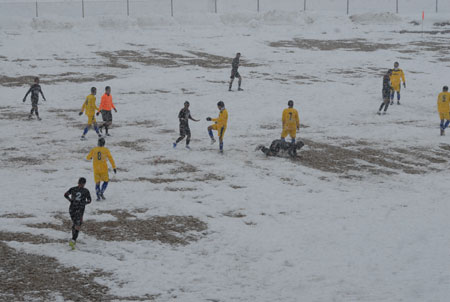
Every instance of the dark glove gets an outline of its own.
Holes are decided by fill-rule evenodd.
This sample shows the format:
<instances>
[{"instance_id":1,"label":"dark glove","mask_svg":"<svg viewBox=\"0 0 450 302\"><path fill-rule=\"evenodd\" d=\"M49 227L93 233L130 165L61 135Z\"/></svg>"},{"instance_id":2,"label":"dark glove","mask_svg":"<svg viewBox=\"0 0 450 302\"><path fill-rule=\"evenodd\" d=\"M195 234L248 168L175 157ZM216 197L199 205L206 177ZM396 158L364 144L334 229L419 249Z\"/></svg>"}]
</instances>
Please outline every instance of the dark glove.
<instances>
[{"instance_id":1,"label":"dark glove","mask_svg":"<svg viewBox=\"0 0 450 302\"><path fill-rule=\"evenodd\" d=\"M99 112L97 112L96 115L97 116L101 113Z\"/></svg>"},{"instance_id":2,"label":"dark glove","mask_svg":"<svg viewBox=\"0 0 450 302\"><path fill-rule=\"evenodd\" d=\"M80 117L83 113L84 112L79 112Z\"/></svg>"},{"instance_id":3,"label":"dark glove","mask_svg":"<svg viewBox=\"0 0 450 302\"><path fill-rule=\"evenodd\" d=\"M206 119L207 121L211 121L212 120L211 117L207 117Z\"/></svg>"},{"instance_id":4,"label":"dark glove","mask_svg":"<svg viewBox=\"0 0 450 302\"><path fill-rule=\"evenodd\" d=\"M406 83L403 83L404 88L406 88Z\"/></svg>"},{"instance_id":5,"label":"dark glove","mask_svg":"<svg viewBox=\"0 0 450 302\"><path fill-rule=\"evenodd\" d=\"M47 101L45 100L47 99L43 98L44 101Z\"/></svg>"},{"instance_id":6,"label":"dark glove","mask_svg":"<svg viewBox=\"0 0 450 302\"><path fill-rule=\"evenodd\" d=\"M115 169L113 169L115 175L117 172L117 170Z\"/></svg>"},{"instance_id":7,"label":"dark glove","mask_svg":"<svg viewBox=\"0 0 450 302\"><path fill-rule=\"evenodd\" d=\"M24 102L27 100L24 98L23 101Z\"/></svg>"},{"instance_id":8,"label":"dark glove","mask_svg":"<svg viewBox=\"0 0 450 302\"><path fill-rule=\"evenodd\" d=\"M114 110L117 114L117 109L115 108L114 109Z\"/></svg>"}]
</instances>

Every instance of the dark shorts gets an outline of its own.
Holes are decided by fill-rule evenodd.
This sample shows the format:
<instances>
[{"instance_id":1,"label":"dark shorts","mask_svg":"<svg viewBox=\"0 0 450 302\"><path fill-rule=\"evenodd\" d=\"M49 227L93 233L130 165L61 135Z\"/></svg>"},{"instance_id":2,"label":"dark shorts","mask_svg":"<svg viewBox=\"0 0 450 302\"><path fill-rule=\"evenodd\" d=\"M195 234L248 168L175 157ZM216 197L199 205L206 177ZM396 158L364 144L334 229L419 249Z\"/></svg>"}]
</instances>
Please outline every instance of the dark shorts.
<instances>
[{"instance_id":1,"label":"dark shorts","mask_svg":"<svg viewBox=\"0 0 450 302\"><path fill-rule=\"evenodd\" d=\"M83 221L84 210L86 210L83 208L69 208L69 213L72 221L75 226L81 226Z\"/></svg>"},{"instance_id":2,"label":"dark shorts","mask_svg":"<svg viewBox=\"0 0 450 302\"><path fill-rule=\"evenodd\" d=\"M191 135L191 131L190 130L189 125L180 124L180 126L179 130L180 136L189 136Z\"/></svg>"},{"instance_id":3,"label":"dark shorts","mask_svg":"<svg viewBox=\"0 0 450 302\"><path fill-rule=\"evenodd\" d=\"M107 110L101 110L102 118L104 122L107 122L112 121L112 112Z\"/></svg>"},{"instance_id":4,"label":"dark shorts","mask_svg":"<svg viewBox=\"0 0 450 302\"><path fill-rule=\"evenodd\" d=\"M240 78L241 77L238 71L236 70L237 71L232 70L230 78L233 79L236 77L236 78Z\"/></svg>"},{"instance_id":5,"label":"dark shorts","mask_svg":"<svg viewBox=\"0 0 450 302\"><path fill-rule=\"evenodd\" d=\"M32 98L31 100L32 108L37 108L38 106L38 99L34 99Z\"/></svg>"},{"instance_id":6,"label":"dark shorts","mask_svg":"<svg viewBox=\"0 0 450 302\"><path fill-rule=\"evenodd\" d=\"M383 100L389 99L390 97L390 95L391 91L389 90L383 90L382 92L382 96Z\"/></svg>"}]
</instances>

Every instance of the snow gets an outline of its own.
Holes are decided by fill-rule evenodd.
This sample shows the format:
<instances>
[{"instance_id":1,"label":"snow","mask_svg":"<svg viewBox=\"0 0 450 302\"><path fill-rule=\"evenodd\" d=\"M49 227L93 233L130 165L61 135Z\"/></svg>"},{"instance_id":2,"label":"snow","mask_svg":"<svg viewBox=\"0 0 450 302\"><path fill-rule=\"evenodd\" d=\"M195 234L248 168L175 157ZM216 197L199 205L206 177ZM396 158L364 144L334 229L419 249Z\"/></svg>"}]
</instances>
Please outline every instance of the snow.
<instances>
[{"instance_id":1,"label":"snow","mask_svg":"<svg viewBox=\"0 0 450 302\"><path fill-rule=\"evenodd\" d=\"M0 163L1 215L19 213L34 215L28 218L0 217L0 231L29 233L54 239L69 239L70 232L29 226L38 223L61 223L54 215L62 212L68 218L68 205L62 194L82 176L88 178L88 189L94 193L91 163L84 160L90 148L97 144L92 129L86 142L78 140L87 117L76 114L91 86L97 86L99 99L105 85L110 85L118 111L107 143L119 169L105 194L108 200L87 205L85 220L110 221L117 218L97 211L149 209L135 216L141 219L169 215L193 216L207 223L206 234L187 245L172 245L155 241L105 241L81 232L78 251L69 252L67 244L9 241L7 245L21 251L53 257L66 266L75 266L83 272L99 270L112 273L111 277L99 277L97 281L108 286L112 294L119 296L158 295L157 301L444 301L450 299L448 254L449 208L447 197L450 162L430 163L418 155L404 153L400 157L424 163L423 173L408 173L398 168L377 167L396 174L376 174L363 169L364 159L357 160L358 171L325 171L285 158L267 158L253 149L279 137L281 113L289 99L293 99L303 125L298 138L335 146L365 141L368 149L385 154L398 153L395 149L437 152L448 145L448 137L439 137L436 96L447 83L448 61L448 35L442 34L398 33L402 30L421 31L410 21L419 21L422 9L432 10L434 1L402 1L406 14L398 15L378 9L384 1L361 7L356 4L349 17L338 11L339 1L320 1L309 2L312 11L301 12L302 2L296 11L286 11L287 3L279 0L279 9L265 9L259 14L252 10L254 2L242 2L243 10L211 14L211 2L200 4L197 13L176 14L175 18L158 13L130 18L87 15L84 19L42 11L43 17L28 19L29 14L5 16L0 4L0 56L2 76L15 77L38 74L46 81L62 78L64 73L75 72L74 78L99 77L100 73L116 77L107 81L67 81L41 84L48 101L39 107L43 121L1 118L0 146L2 155ZM98 53L131 50L150 57L150 49L200 59L191 50L231 58L238 50L253 67L241 66L244 92L227 92L229 68L206 68L190 64L170 67L119 58L128 68L107 66L112 62ZM407 88L402 91L402 105L390 107L386 116L375 115L381 100L381 74L398 60L406 75ZM217 100L224 100L230 116L225 139L225 155L218 155L218 145L209 146L205 117L218 115ZM185 100L190 100L192 115L202 122L191 122L193 151L184 150L184 141L174 150L171 146L178 133L177 115ZM16 113L29 113L30 102L21 102L28 86L10 87L0 85L1 107ZM426 15L425 31L449 29L432 25L450 20L449 14ZM319 41L338 43L337 39L350 44L324 51ZM354 39L360 39L368 45L384 44L373 51L361 50ZM186 164L194 165L198 171L171 173ZM36 159L38 163L32 165L12 160L20 156ZM165 183L138 181L138 177L150 179L175 179ZM307 46L294 46L294 39L309 41ZM135 150L122 142L136 142L142 149ZM316 146L306 144L304 151L317 150ZM269 46L277 41L289 41L281 46ZM157 159L174 161L157 165ZM269 1L261 1L261 7L269 7ZM220 1L219 11L227 11ZM352 146L361 153L369 151ZM55 301L63 299L55 292Z\"/></svg>"}]
</instances>

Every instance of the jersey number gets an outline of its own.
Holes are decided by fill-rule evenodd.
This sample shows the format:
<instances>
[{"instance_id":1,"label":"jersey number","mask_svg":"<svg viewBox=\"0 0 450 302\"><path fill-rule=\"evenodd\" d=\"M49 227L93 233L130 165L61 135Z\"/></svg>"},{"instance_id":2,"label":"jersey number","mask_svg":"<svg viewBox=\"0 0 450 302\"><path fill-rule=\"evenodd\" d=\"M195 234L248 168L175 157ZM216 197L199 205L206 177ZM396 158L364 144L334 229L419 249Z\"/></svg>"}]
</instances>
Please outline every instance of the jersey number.
<instances>
[{"instance_id":1,"label":"jersey number","mask_svg":"<svg viewBox=\"0 0 450 302\"><path fill-rule=\"evenodd\" d=\"M81 201L81 195L83 195L79 192L77 192L76 195L75 200L77 201Z\"/></svg>"},{"instance_id":2,"label":"jersey number","mask_svg":"<svg viewBox=\"0 0 450 302\"><path fill-rule=\"evenodd\" d=\"M442 102L446 102L446 96L444 96L446 95L442 96Z\"/></svg>"},{"instance_id":3,"label":"jersey number","mask_svg":"<svg viewBox=\"0 0 450 302\"><path fill-rule=\"evenodd\" d=\"M292 112L290 112L289 115L289 117L290 115L289 120L292 120Z\"/></svg>"},{"instance_id":4,"label":"jersey number","mask_svg":"<svg viewBox=\"0 0 450 302\"><path fill-rule=\"evenodd\" d=\"M98 152L97 156L98 160L101 160L102 159L102 155L101 152Z\"/></svg>"}]
</instances>

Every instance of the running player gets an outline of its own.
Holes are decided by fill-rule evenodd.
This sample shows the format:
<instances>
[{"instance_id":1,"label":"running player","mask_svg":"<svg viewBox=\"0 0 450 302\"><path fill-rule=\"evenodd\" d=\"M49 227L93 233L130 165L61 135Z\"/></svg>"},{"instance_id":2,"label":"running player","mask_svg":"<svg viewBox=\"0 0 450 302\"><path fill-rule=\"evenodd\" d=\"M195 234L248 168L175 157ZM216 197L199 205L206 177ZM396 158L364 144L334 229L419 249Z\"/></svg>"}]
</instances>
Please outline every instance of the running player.
<instances>
[{"instance_id":1,"label":"running player","mask_svg":"<svg viewBox=\"0 0 450 302\"><path fill-rule=\"evenodd\" d=\"M241 54L239 53L237 53L235 58L232 61L232 69L230 79L229 87L229 91L232 91L232 85L235 78L237 78L239 79L238 84L238 91L243 91L243 89L241 89L242 78L238 71L238 69L240 65L240 60Z\"/></svg>"},{"instance_id":2,"label":"running player","mask_svg":"<svg viewBox=\"0 0 450 302\"><path fill-rule=\"evenodd\" d=\"M215 118L207 117L206 121L212 121L216 123L207 127L209 135L211 139L211 144L214 144L216 141L213 134L212 130L214 130L218 131L218 134L220 146L220 152L223 153L223 138L227 127L228 113L226 109L223 101L219 101L217 104L218 108L220 111L218 118Z\"/></svg>"},{"instance_id":3,"label":"running player","mask_svg":"<svg viewBox=\"0 0 450 302\"><path fill-rule=\"evenodd\" d=\"M391 89L390 77L392 73L392 71L390 68L386 74L385 74L383 78L382 95L383 101L379 108L379 110L377 113L379 116L381 113L384 106L383 116L386 112L389 106L390 97Z\"/></svg>"},{"instance_id":4,"label":"running player","mask_svg":"<svg viewBox=\"0 0 450 302\"><path fill-rule=\"evenodd\" d=\"M87 204L91 203L91 196L89 190L85 188L86 180L85 178L80 178L78 182L78 186L70 188L63 196L70 202L69 212L72 222L72 239L68 242L72 249L75 249L76 241L78 237L81 227L83 220L84 211Z\"/></svg>"},{"instance_id":5,"label":"running player","mask_svg":"<svg viewBox=\"0 0 450 302\"><path fill-rule=\"evenodd\" d=\"M294 144L295 142L297 130L299 130L300 124L298 112L297 110L293 108L294 103L291 99L288 102L288 108L284 109L283 113L282 114L282 127L281 140L282 138L283 142L288 134L291 138L291 142Z\"/></svg>"},{"instance_id":6,"label":"running player","mask_svg":"<svg viewBox=\"0 0 450 302\"><path fill-rule=\"evenodd\" d=\"M110 136L109 131L108 133L109 128L112 124L112 115L111 110L114 109L114 110L117 114L117 110L113 103L111 93L111 88L110 86L106 86L105 90L105 94L102 96L100 106L98 110L97 115L97 117L101 111L103 121L104 123L99 128L100 132L102 132L102 128L105 128L105 132L106 136Z\"/></svg>"},{"instance_id":7,"label":"running player","mask_svg":"<svg viewBox=\"0 0 450 302\"><path fill-rule=\"evenodd\" d=\"M31 98L32 108L31 110L28 118L31 119L34 112L39 121L42 119L39 117L38 108L39 96L39 92L42 96L44 101L46 101L46 99L43 93L39 84L39 79L37 76L34 80L34 83L30 88L23 99L23 102L25 102L28 95L29 94L31 93Z\"/></svg>"},{"instance_id":8,"label":"running player","mask_svg":"<svg viewBox=\"0 0 450 302\"><path fill-rule=\"evenodd\" d=\"M181 109L178 115L179 123L180 123L179 127L180 135L178 139L173 144L173 148L176 148L177 144L183 140L186 136L186 148L190 149L189 145L191 136L191 132L189 126L189 119L198 122L199 120L194 119L191 115L189 108L190 104L187 100L184 104L184 108Z\"/></svg>"},{"instance_id":9,"label":"running player","mask_svg":"<svg viewBox=\"0 0 450 302\"><path fill-rule=\"evenodd\" d=\"M98 147L94 147L87 156L86 159L89 160L93 159L93 166L94 178L96 185L96 189L97 201L104 200L106 199L104 193L108 185L109 179L107 161L108 159L116 175L116 166L113 158L110 153L109 149L105 147L105 138L99 138L98 143ZM101 180L103 183L101 187L100 186Z\"/></svg>"},{"instance_id":10,"label":"running player","mask_svg":"<svg viewBox=\"0 0 450 302\"><path fill-rule=\"evenodd\" d=\"M91 90L91 94L87 96L85 101L79 114L81 116L84 112L88 118L88 123L84 130L84 131L81 137L81 140L86 140L85 136L89 130L90 127L93 126L98 136L101 137L101 136L98 129L97 124L95 117L95 111L99 109L98 108L96 104L96 88L92 86Z\"/></svg>"},{"instance_id":11,"label":"running player","mask_svg":"<svg viewBox=\"0 0 450 302\"><path fill-rule=\"evenodd\" d=\"M406 87L405 76L403 70L399 68L399 64L400 63L396 62L394 64L394 68L390 77L391 85L392 89L391 96L391 103L389 104L393 105L394 103L394 97L396 91L397 93L397 104L400 105L400 98L401 82L403 82L403 85L405 89Z\"/></svg>"},{"instance_id":12,"label":"running player","mask_svg":"<svg viewBox=\"0 0 450 302\"><path fill-rule=\"evenodd\" d=\"M440 135L443 136L445 135L445 129L449 126L450 122L450 94L448 91L448 86L444 86L442 92L438 95L437 104L439 114L440 118Z\"/></svg>"}]
</instances>

